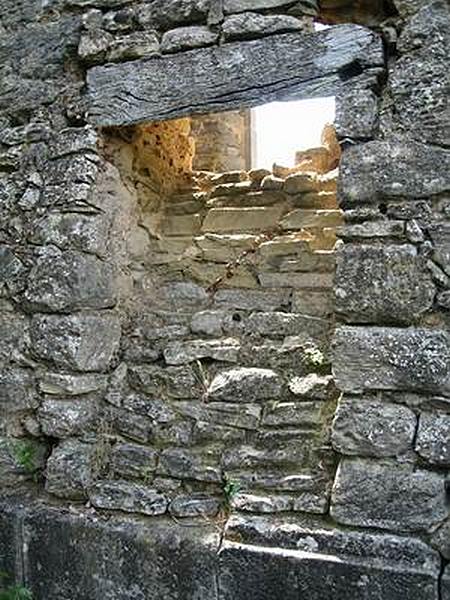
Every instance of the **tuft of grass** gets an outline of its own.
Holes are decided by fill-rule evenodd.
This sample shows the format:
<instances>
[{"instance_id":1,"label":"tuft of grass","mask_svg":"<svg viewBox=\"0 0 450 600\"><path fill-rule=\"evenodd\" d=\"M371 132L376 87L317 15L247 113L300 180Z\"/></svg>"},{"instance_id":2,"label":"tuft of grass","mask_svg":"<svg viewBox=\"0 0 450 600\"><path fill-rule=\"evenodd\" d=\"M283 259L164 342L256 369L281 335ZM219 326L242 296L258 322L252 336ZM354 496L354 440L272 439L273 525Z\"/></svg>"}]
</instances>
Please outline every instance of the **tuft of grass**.
<instances>
[{"instance_id":1,"label":"tuft of grass","mask_svg":"<svg viewBox=\"0 0 450 600\"><path fill-rule=\"evenodd\" d=\"M31 591L27 588L21 585L16 584L5 587L7 580L10 579L9 575L1 570L0 573L0 600L33 600L33 595Z\"/></svg>"},{"instance_id":2,"label":"tuft of grass","mask_svg":"<svg viewBox=\"0 0 450 600\"><path fill-rule=\"evenodd\" d=\"M34 445L26 441L16 440L10 443L10 452L12 456L16 462L22 469L28 473L33 474L36 470L36 449Z\"/></svg>"},{"instance_id":3,"label":"tuft of grass","mask_svg":"<svg viewBox=\"0 0 450 600\"><path fill-rule=\"evenodd\" d=\"M33 600L33 596L32 592L28 589L22 586L18 585L10 586L3 591L0 591L0 600Z\"/></svg>"}]
</instances>

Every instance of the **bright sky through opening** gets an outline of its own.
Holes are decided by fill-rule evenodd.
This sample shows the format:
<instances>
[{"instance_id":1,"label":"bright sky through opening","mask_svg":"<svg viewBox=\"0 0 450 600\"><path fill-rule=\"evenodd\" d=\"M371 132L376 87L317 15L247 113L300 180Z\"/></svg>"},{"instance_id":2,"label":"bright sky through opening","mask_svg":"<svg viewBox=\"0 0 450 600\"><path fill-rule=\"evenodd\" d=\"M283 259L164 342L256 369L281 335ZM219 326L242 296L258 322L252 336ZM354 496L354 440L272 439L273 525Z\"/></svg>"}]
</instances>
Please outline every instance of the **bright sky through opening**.
<instances>
[{"instance_id":1,"label":"bright sky through opening","mask_svg":"<svg viewBox=\"0 0 450 600\"><path fill-rule=\"evenodd\" d=\"M323 128L325 124L334 122L335 114L335 97L321 98L287 102L275 102L252 109L253 150L252 155L252 168L271 168L274 163L288 167L294 166L296 151L319 146Z\"/></svg>"}]
</instances>

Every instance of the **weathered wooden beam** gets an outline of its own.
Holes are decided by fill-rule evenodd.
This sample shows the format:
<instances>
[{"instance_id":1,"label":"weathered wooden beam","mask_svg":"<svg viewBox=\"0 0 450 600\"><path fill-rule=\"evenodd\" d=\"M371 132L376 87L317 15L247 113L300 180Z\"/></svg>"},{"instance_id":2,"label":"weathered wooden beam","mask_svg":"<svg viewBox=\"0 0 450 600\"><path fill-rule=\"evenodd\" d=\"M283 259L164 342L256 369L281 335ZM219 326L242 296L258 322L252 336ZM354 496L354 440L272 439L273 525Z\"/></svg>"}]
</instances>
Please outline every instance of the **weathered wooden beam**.
<instances>
[{"instance_id":1,"label":"weathered wooden beam","mask_svg":"<svg viewBox=\"0 0 450 600\"><path fill-rule=\"evenodd\" d=\"M355 25L342 25L312 34L289 33L256 40L227 44L130 62L94 67L88 71L88 113L90 121L99 126L117 126L149 121L169 119L189 114L222 111L252 106L277 100L290 100L336 94L342 82L373 68L383 68L384 60L381 39L371 31Z\"/></svg>"}]
</instances>

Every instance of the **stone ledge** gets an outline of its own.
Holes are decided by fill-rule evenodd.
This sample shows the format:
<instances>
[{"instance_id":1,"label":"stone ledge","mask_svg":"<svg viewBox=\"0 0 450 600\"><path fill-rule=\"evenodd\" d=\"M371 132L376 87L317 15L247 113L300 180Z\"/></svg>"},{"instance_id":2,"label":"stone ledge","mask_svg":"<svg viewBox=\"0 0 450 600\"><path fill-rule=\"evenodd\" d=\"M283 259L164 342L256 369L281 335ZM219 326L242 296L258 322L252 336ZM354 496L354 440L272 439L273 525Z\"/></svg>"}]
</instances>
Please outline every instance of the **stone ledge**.
<instances>
[{"instance_id":1,"label":"stone ledge","mask_svg":"<svg viewBox=\"0 0 450 600\"><path fill-rule=\"evenodd\" d=\"M175 600L265 600L279 598L298 600L299 595L310 600L359 600L438 600L440 561L438 554L419 540L410 537L325 530L315 526L307 526L289 516L276 520L264 518L232 517L226 529L226 540L220 548L220 531L203 519L193 522L199 526L183 527L166 518L109 517L83 509L44 506L34 495L25 493L0 500L0 568L11 573L17 564L22 564L28 586L37 600L56 600L62 597L119 600L135 597ZM232 542L239 535L243 543Z\"/></svg>"}]
</instances>

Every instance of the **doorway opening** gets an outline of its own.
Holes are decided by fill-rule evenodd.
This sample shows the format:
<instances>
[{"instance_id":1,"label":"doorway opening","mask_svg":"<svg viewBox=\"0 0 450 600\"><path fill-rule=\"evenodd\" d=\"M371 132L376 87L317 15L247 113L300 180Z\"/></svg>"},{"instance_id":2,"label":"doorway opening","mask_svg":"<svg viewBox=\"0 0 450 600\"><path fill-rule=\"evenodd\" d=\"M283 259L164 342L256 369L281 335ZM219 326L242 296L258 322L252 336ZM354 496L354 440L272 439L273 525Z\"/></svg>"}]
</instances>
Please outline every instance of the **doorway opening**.
<instances>
[{"instance_id":1,"label":"doorway opening","mask_svg":"<svg viewBox=\"0 0 450 600\"><path fill-rule=\"evenodd\" d=\"M160 453L158 468L148 479L153 488L171 497L222 498L224 482L233 481L235 509L245 511L288 511L326 513L335 469L335 457L328 438L337 399L328 354L333 327L333 283L335 264L336 229L343 220L335 198L340 149L332 124L325 124L313 148L305 149L300 136L291 164L252 165L251 142L252 119L248 109L235 111L188 117L105 131L105 152L110 163L116 167L129 194L122 204L129 210L124 271L129 280L121 305L127 317L121 359L128 369L131 391L125 395L120 407L111 407L113 426L122 439L148 443ZM284 146L282 131L273 144ZM141 432L148 420L149 433Z\"/></svg>"}]
</instances>

